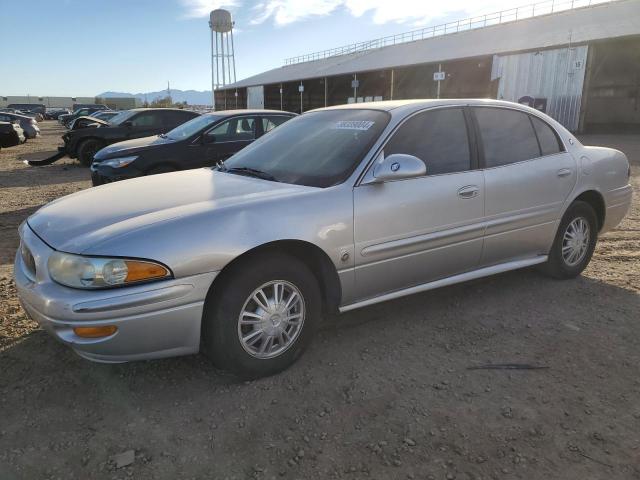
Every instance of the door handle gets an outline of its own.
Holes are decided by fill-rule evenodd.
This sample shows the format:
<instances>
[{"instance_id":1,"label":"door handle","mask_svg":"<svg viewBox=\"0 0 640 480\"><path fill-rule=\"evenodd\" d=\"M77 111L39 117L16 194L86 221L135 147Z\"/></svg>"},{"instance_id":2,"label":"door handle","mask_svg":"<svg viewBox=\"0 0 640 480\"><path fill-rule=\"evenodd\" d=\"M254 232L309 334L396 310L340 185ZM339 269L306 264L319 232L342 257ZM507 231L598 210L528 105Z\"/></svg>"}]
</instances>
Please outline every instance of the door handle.
<instances>
[{"instance_id":1,"label":"door handle","mask_svg":"<svg viewBox=\"0 0 640 480\"><path fill-rule=\"evenodd\" d=\"M459 189L457 193L460 198L467 199L473 198L479 195L479 187L475 185L469 185L463 187Z\"/></svg>"},{"instance_id":2,"label":"door handle","mask_svg":"<svg viewBox=\"0 0 640 480\"><path fill-rule=\"evenodd\" d=\"M557 176L560 177L565 177L571 175L572 171L571 169L565 168L557 171Z\"/></svg>"}]
</instances>

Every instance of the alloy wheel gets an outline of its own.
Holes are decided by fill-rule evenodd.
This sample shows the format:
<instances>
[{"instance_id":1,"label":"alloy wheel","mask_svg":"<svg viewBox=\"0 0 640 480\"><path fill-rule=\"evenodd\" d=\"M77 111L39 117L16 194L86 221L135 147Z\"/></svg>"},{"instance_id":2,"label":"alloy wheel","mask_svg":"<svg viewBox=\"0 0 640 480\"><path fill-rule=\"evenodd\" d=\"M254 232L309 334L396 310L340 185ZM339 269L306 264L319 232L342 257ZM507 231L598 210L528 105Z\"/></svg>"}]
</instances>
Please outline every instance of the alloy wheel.
<instances>
[{"instance_id":1,"label":"alloy wheel","mask_svg":"<svg viewBox=\"0 0 640 480\"><path fill-rule=\"evenodd\" d=\"M562 246L562 256L564 261L569 267L573 267L579 264L584 258L589 248L590 238L590 229L588 221L582 217L578 217L568 224L563 237Z\"/></svg>"},{"instance_id":2,"label":"alloy wheel","mask_svg":"<svg viewBox=\"0 0 640 480\"><path fill-rule=\"evenodd\" d=\"M243 348L247 353L256 358L263 359L273 358L281 354L294 344L301 333L305 317L305 305L303 296L296 286L289 282L282 280L273 280L262 285L252 292L245 302L238 319L238 337Z\"/></svg>"}]
</instances>

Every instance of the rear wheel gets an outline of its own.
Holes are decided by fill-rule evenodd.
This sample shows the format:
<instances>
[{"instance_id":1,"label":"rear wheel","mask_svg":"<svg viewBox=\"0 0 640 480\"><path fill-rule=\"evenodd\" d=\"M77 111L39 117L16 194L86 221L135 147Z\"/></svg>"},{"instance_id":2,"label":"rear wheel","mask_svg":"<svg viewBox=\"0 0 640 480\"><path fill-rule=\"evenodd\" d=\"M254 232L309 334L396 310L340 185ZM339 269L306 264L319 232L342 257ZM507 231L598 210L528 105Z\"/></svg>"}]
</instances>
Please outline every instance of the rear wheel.
<instances>
[{"instance_id":1,"label":"rear wheel","mask_svg":"<svg viewBox=\"0 0 640 480\"><path fill-rule=\"evenodd\" d=\"M273 375L288 367L299 357L310 342L321 315L321 297L317 281L306 265L295 258L279 253L252 256L234 267L214 286L207 299L204 312L202 341L205 352L217 366L244 378L255 378Z\"/></svg>"},{"instance_id":2,"label":"rear wheel","mask_svg":"<svg viewBox=\"0 0 640 480\"><path fill-rule=\"evenodd\" d=\"M78 150L78 158L81 164L85 166L90 166L93 160L94 155L102 148L102 144L100 141L93 139L89 139L84 141L79 145Z\"/></svg>"},{"instance_id":3,"label":"rear wheel","mask_svg":"<svg viewBox=\"0 0 640 480\"><path fill-rule=\"evenodd\" d=\"M573 278L580 274L587 266L592 256L597 240L598 223L595 211L588 203L581 201L576 201L568 208L559 225L547 263L543 265L543 270L553 277L561 279Z\"/></svg>"}]
</instances>

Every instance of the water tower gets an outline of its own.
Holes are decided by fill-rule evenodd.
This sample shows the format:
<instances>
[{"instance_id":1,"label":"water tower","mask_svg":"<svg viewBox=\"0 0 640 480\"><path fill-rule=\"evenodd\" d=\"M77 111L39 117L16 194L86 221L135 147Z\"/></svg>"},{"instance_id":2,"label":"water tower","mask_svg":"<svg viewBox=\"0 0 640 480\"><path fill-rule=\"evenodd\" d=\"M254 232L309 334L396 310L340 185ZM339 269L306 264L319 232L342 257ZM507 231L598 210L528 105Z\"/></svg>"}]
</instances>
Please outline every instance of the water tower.
<instances>
[{"instance_id":1,"label":"water tower","mask_svg":"<svg viewBox=\"0 0 640 480\"><path fill-rule=\"evenodd\" d=\"M215 109L215 90L236 81L233 34L233 29L234 23L229 11L222 9L216 9L211 12L209 24L211 31L212 73L212 84L213 104ZM226 97L225 99L225 109L226 107Z\"/></svg>"}]
</instances>

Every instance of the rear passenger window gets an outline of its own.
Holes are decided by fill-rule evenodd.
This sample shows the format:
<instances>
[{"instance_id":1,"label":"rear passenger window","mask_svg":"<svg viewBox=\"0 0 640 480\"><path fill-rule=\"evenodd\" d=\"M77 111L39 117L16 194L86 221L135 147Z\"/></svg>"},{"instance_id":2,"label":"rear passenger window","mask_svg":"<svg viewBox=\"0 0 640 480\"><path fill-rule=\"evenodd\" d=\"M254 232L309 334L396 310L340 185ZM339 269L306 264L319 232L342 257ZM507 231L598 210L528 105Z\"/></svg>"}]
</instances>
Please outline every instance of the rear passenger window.
<instances>
[{"instance_id":1,"label":"rear passenger window","mask_svg":"<svg viewBox=\"0 0 640 480\"><path fill-rule=\"evenodd\" d=\"M480 132L484 152L485 166L489 168L518 162L535 158L540 156L540 151L533 127L528 115L519 111L499 108L480 108L474 109Z\"/></svg>"},{"instance_id":2,"label":"rear passenger window","mask_svg":"<svg viewBox=\"0 0 640 480\"><path fill-rule=\"evenodd\" d=\"M563 151L563 149L557 136L550 126L543 121L535 117L531 116L531 120L534 126L538 139L542 153L542 155L550 155L559 153Z\"/></svg>"},{"instance_id":3,"label":"rear passenger window","mask_svg":"<svg viewBox=\"0 0 640 480\"><path fill-rule=\"evenodd\" d=\"M471 169L471 159L465 119L462 109L456 108L448 108L421 113L407 120L398 130L384 148L385 156L396 153L413 155L421 159L425 163L428 175L432 175L465 171Z\"/></svg>"}]
</instances>

